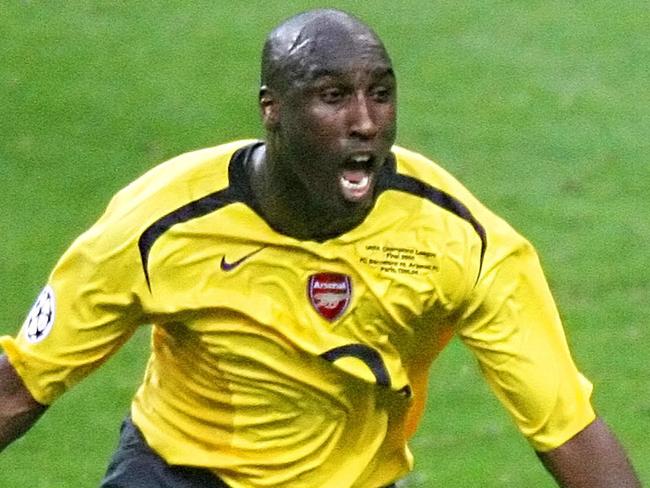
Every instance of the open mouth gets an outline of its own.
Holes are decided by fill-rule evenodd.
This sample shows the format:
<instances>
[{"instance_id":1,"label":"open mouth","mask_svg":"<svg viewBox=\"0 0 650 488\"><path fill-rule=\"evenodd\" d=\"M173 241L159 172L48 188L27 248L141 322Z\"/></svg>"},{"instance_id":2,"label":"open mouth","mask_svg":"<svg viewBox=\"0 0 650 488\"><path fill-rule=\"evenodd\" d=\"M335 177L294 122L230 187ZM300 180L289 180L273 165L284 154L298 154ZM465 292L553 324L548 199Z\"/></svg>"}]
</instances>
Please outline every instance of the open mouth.
<instances>
[{"instance_id":1,"label":"open mouth","mask_svg":"<svg viewBox=\"0 0 650 488\"><path fill-rule=\"evenodd\" d=\"M347 162L339 175L339 182L342 193L345 199L352 202L357 202L368 198L371 194L375 175L373 157L368 154L359 154L351 157Z\"/></svg>"}]
</instances>

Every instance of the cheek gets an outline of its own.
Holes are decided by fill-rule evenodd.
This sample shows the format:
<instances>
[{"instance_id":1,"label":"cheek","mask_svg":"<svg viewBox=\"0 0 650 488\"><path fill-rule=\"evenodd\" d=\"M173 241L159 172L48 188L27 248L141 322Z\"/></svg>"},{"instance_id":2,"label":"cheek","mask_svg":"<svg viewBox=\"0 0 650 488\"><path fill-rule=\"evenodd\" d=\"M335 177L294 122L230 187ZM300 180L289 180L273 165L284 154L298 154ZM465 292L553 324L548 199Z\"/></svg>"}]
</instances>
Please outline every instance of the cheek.
<instances>
[{"instance_id":1,"label":"cheek","mask_svg":"<svg viewBox=\"0 0 650 488\"><path fill-rule=\"evenodd\" d=\"M381 121L380 124L387 130L394 130L396 126L396 118L397 114L395 105L387 105L381 108L379 111L377 120Z\"/></svg>"},{"instance_id":2,"label":"cheek","mask_svg":"<svg viewBox=\"0 0 650 488\"><path fill-rule=\"evenodd\" d=\"M342 127L343 121L340 113L328 107L317 106L305 112L303 124L303 129L309 132L315 136L324 140L336 136Z\"/></svg>"},{"instance_id":3,"label":"cheek","mask_svg":"<svg viewBox=\"0 0 650 488\"><path fill-rule=\"evenodd\" d=\"M387 108L381 112L379 120L380 132L380 136L383 140L385 145L389 148L394 144L396 138L397 126L397 114L395 108Z\"/></svg>"}]
</instances>

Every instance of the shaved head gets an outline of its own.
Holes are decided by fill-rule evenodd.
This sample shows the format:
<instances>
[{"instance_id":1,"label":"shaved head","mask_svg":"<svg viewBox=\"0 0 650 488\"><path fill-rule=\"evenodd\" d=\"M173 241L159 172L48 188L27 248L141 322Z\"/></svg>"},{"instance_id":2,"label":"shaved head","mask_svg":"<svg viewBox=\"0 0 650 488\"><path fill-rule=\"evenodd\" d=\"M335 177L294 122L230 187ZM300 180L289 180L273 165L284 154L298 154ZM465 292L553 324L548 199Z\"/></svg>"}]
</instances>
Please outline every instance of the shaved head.
<instances>
[{"instance_id":1,"label":"shaved head","mask_svg":"<svg viewBox=\"0 0 650 488\"><path fill-rule=\"evenodd\" d=\"M281 24L268 35L262 52L261 85L282 92L291 87L318 76L323 69L334 62L362 54L370 49L380 50L389 66L391 61L380 39L372 29L358 19L344 12L333 9L318 9L305 12L292 17Z\"/></svg>"}]
</instances>

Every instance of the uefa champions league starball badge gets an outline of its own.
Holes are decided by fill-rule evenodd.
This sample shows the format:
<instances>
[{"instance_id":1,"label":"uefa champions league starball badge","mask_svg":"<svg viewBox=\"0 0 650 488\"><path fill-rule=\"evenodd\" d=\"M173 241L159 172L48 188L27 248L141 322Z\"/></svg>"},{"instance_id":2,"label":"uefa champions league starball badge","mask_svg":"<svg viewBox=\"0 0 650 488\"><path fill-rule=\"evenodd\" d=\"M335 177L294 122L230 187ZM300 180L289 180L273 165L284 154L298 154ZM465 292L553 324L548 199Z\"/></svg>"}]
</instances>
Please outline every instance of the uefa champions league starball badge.
<instances>
[{"instance_id":1,"label":"uefa champions league starball badge","mask_svg":"<svg viewBox=\"0 0 650 488\"><path fill-rule=\"evenodd\" d=\"M47 337L51 331L54 322L55 314L55 298L53 289L48 285L42 290L27 317L23 325L23 330L27 340L31 343L38 343Z\"/></svg>"}]
</instances>

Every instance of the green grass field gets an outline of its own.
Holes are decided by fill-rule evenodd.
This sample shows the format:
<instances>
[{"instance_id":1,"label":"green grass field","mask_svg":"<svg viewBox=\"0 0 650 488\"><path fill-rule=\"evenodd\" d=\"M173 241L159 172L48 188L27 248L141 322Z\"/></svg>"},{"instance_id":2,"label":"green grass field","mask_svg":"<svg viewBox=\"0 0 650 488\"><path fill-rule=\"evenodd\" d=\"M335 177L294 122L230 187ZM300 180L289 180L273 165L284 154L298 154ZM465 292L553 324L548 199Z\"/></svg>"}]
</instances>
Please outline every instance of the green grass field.
<instances>
[{"instance_id":1,"label":"green grass field","mask_svg":"<svg viewBox=\"0 0 650 488\"><path fill-rule=\"evenodd\" d=\"M594 405L620 436L645 483L650 483L649 277L650 221L650 12L644 2L627 0L557 1L331 1L327 5L345 8L367 20L385 40L394 60L400 83L399 143L427 154L451 170L486 203L510 221L537 245L562 314L577 363L595 385ZM240 137L261 137L256 102L259 51L266 32L285 16L323 3L307 1L263 2L98 1L38 2L7 0L0 9L0 273L0 333L15 333L54 263L72 240L98 217L112 194L146 169L178 153ZM434 366L427 416L413 444L417 468L406 484L410 488L449 487L548 487L555 486L479 378L473 359L455 342ZM0 455L0 487L73 488L97 486L117 438L118 427L143 370L149 342L145 328L115 358L57 402L31 432Z\"/></svg>"}]
</instances>

